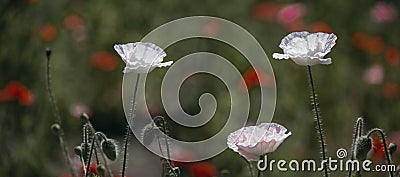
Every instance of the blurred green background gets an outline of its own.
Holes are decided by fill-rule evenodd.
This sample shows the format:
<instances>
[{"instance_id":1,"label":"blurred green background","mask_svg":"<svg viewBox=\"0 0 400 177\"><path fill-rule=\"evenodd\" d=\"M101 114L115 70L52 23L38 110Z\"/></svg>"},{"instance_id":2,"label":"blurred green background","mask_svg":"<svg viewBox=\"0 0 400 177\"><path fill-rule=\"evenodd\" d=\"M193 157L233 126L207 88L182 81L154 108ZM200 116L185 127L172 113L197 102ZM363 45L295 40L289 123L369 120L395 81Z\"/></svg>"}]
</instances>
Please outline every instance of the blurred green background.
<instances>
[{"instance_id":1,"label":"blurred green background","mask_svg":"<svg viewBox=\"0 0 400 177\"><path fill-rule=\"evenodd\" d=\"M68 173L57 139L49 129L54 120L46 90L46 68L45 47L52 48L52 78L54 91L57 99L70 152L81 140L81 123L78 117L83 112L88 112L96 129L103 132L122 143L126 122L122 108L121 91L123 62L113 48L113 44L139 41L150 31L167 22L184 17L198 15L215 16L229 20L245 28L258 40L268 55L274 71L277 87L277 104L273 121L282 124L293 133L270 157L276 159L319 159L319 149L311 107L306 67L299 66L290 61L271 60L272 52L282 52L278 47L281 39L291 31L332 32L338 36L337 44L327 56L333 58L333 64L328 66L314 66L313 70L328 147L328 156L334 157L338 148L350 148L354 123L357 117L364 116L367 129L378 127L384 129L390 142L400 143L399 108L400 25L399 14L400 1L355 0L350 2L345 0L296 1L290 0L261 1L249 0L218 1L210 0L201 1L151 0L130 1L32 0L9 1L3 0L0 4L0 133L0 176L62 176ZM228 57L242 73L251 72L248 63L240 63L242 57L237 51L217 41L202 39L190 39L174 45L167 49L167 60L176 60L185 55L198 51L208 51ZM182 91L182 106L189 114L199 112L197 102L198 96L206 91L218 95L224 95L227 89L214 77L200 74L191 78L184 88L195 90L194 93ZM128 176L141 177L160 176L161 168L157 157L146 150L135 139L131 143L128 170ZM230 150L225 152L205 162L207 167L200 167L212 174L228 169L230 176L248 176L246 164L239 156ZM153 116L166 115L159 100L159 85L152 83L149 109ZM249 86L252 102L250 120L258 114L260 87L256 84ZM321 172L275 172L267 172L267 176L322 176ZM196 164L185 164L181 166L184 176L207 177L196 171ZM159 82L167 69L163 68L152 72L150 76L155 83ZM187 130L171 123L173 136L185 135ZM210 24L204 31L218 35L218 24ZM218 130L201 129L199 134L205 136ZM114 170L118 174L121 160L112 163ZM399 153L394 153L393 158L395 165L400 163ZM344 176L345 172L333 172L334 176ZM384 173L376 173L369 176L388 176ZM228 108L223 104L218 109L222 112ZM374 162L381 163L383 158L375 157ZM224 99L217 102L224 103Z\"/></svg>"}]
</instances>

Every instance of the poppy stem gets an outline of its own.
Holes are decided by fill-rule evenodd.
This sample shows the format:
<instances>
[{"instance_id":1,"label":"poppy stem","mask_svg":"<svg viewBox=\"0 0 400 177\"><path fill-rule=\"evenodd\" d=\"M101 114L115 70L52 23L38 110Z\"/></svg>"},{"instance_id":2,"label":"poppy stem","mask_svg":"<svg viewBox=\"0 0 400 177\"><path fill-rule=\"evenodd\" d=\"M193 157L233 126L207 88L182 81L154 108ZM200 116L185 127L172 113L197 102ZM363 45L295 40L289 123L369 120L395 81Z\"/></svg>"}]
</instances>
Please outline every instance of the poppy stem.
<instances>
[{"instance_id":1,"label":"poppy stem","mask_svg":"<svg viewBox=\"0 0 400 177\"><path fill-rule=\"evenodd\" d=\"M246 159L243 159L247 162L249 170L251 177L254 177L253 164L252 166L251 162Z\"/></svg>"},{"instance_id":2,"label":"poppy stem","mask_svg":"<svg viewBox=\"0 0 400 177\"><path fill-rule=\"evenodd\" d=\"M383 131L383 130L377 128L373 128L375 129L370 130L367 136L369 138L375 133L379 134L382 140L383 145L386 157L387 163L388 167L389 166L393 165L391 164L391 160L387 147L386 142L385 135ZM389 172L390 177L394 177L393 173L394 172L390 171Z\"/></svg>"},{"instance_id":3,"label":"poppy stem","mask_svg":"<svg viewBox=\"0 0 400 177\"><path fill-rule=\"evenodd\" d=\"M93 126L90 122L91 121L86 122L87 126L87 127L91 132L94 135L93 138L95 141L95 142L98 147L101 147L100 141L97 135L97 133L93 127ZM100 153L104 163L105 169L106 167L107 173L110 175L108 176L112 176L112 173L108 165L107 159L106 158L102 150L101 153ZM101 134L98 135L102 136Z\"/></svg>"},{"instance_id":4,"label":"poppy stem","mask_svg":"<svg viewBox=\"0 0 400 177\"><path fill-rule=\"evenodd\" d=\"M355 143L356 143L357 138L362 136L363 129L362 131L363 123L363 118L361 117L357 119L355 126L355 130L353 139L351 149L351 156L350 160L354 160ZM352 172L352 168L349 168L348 177L350 177Z\"/></svg>"},{"instance_id":5,"label":"poppy stem","mask_svg":"<svg viewBox=\"0 0 400 177\"><path fill-rule=\"evenodd\" d=\"M86 170L85 177L88 177L90 172L90 165L93 152L95 144L94 145L95 141L95 138L93 137L91 144L90 152L89 154L88 161L86 165ZM96 136L96 135L97 134L93 135Z\"/></svg>"},{"instance_id":6,"label":"poppy stem","mask_svg":"<svg viewBox=\"0 0 400 177\"><path fill-rule=\"evenodd\" d=\"M46 76L47 84L47 89L49 96L50 101L55 119L55 123L59 125L60 127L60 132L62 132L58 134L58 138L63 152L64 157L67 163L67 165L72 176L72 177L76 177L77 176L75 170L73 169L68 150L66 146L66 143L61 125L61 117L57 106L56 103L55 97L52 89L51 78L51 73L50 71L51 65L50 63L51 49L47 48L46 50L47 64Z\"/></svg>"},{"instance_id":7,"label":"poppy stem","mask_svg":"<svg viewBox=\"0 0 400 177\"><path fill-rule=\"evenodd\" d=\"M322 126L322 122L319 113L318 103L317 101L315 88L314 81L312 75L311 66L309 65L307 65L309 78L310 82L310 86L312 91L312 99L313 111L315 119L314 120L316 121L317 127L316 126L319 136L320 143L322 154L322 160L325 161L326 161L326 146L323 133ZM327 177L329 176L327 165L328 164L324 163L324 176Z\"/></svg>"},{"instance_id":8,"label":"poppy stem","mask_svg":"<svg viewBox=\"0 0 400 177\"><path fill-rule=\"evenodd\" d=\"M135 115L136 103L136 97L139 83L140 75L141 74L137 74L137 76L134 90L133 95L133 97L131 103L131 107L130 111L128 115L128 121L129 121L127 126L125 135L126 135L124 146L123 160L122 173L122 177L125 177L126 164L128 152L128 141L130 134L131 128L130 130L129 122L132 122Z\"/></svg>"}]
</instances>

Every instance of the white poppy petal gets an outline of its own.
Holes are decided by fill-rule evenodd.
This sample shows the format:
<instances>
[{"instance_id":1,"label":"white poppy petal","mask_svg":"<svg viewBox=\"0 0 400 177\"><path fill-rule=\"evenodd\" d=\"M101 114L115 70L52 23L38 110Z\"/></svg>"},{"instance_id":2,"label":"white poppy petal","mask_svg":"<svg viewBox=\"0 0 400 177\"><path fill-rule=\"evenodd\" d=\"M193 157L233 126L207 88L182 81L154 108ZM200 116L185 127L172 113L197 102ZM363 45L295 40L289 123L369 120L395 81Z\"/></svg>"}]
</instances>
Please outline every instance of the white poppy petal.
<instances>
[{"instance_id":1,"label":"white poppy petal","mask_svg":"<svg viewBox=\"0 0 400 177\"><path fill-rule=\"evenodd\" d=\"M227 143L229 148L238 153L249 161L257 160L259 156L268 153L275 151L278 146L289 136L291 135L291 132L287 133L287 129L279 124L273 123L263 123L257 126L252 126L244 127L230 134L227 139Z\"/></svg>"},{"instance_id":2,"label":"white poppy petal","mask_svg":"<svg viewBox=\"0 0 400 177\"><path fill-rule=\"evenodd\" d=\"M274 52L272 57L275 59L289 59L290 57L290 56L286 54L275 53Z\"/></svg>"},{"instance_id":3,"label":"white poppy petal","mask_svg":"<svg viewBox=\"0 0 400 177\"><path fill-rule=\"evenodd\" d=\"M151 71L156 67L163 67L170 66L173 62L171 61L163 63L163 59L166 55L163 49L159 47L154 44L146 42L135 42L137 43L118 44L113 47L121 57L124 62L126 63L126 67L124 68L123 73L135 72L136 73L147 73Z\"/></svg>"},{"instance_id":4,"label":"white poppy petal","mask_svg":"<svg viewBox=\"0 0 400 177\"><path fill-rule=\"evenodd\" d=\"M311 33L305 31L301 32L294 32L289 34L283 38L279 46L283 50L284 54L273 54L273 58L278 59L286 59L291 58L296 64L303 65L328 64L332 64L331 58L323 59L324 56L329 53L336 43L337 38L335 34L329 34L320 32L316 33Z\"/></svg>"},{"instance_id":5,"label":"white poppy petal","mask_svg":"<svg viewBox=\"0 0 400 177\"><path fill-rule=\"evenodd\" d=\"M322 64L327 64L325 65L330 64L332 63L331 58L328 58L324 59L319 59L321 65Z\"/></svg>"}]
</instances>

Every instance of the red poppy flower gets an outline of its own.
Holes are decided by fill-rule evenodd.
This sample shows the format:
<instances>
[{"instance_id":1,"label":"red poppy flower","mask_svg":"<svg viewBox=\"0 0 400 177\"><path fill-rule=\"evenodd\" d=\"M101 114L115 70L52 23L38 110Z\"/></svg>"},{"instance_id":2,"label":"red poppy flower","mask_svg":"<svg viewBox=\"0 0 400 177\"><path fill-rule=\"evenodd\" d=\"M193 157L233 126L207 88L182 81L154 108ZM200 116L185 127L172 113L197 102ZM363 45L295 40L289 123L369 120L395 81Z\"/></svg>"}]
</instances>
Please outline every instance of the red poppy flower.
<instances>
[{"instance_id":1,"label":"red poppy flower","mask_svg":"<svg viewBox=\"0 0 400 177\"><path fill-rule=\"evenodd\" d=\"M371 36L366 34L362 32L358 32L353 35L353 45L358 48L364 51L369 54L374 55L379 54L383 51L384 45L384 43L382 39L378 36Z\"/></svg>"},{"instance_id":2,"label":"red poppy flower","mask_svg":"<svg viewBox=\"0 0 400 177\"><path fill-rule=\"evenodd\" d=\"M389 82L388 82L384 84L382 90L384 98L385 97L391 99L398 98L399 94L399 87L397 83Z\"/></svg>"},{"instance_id":3,"label":"red poppy flower","mask_svg":"<svg viewBox=\"0 0 400 177\"><path fill-rule=\"evenodd\" d=\"M106 51L101 51L94 53L91 57L91 62L92 66L103 71L109 72L114 70L116 69L118 65L117 60L115 56Z\"/></svg>"},{"instance_id":4,"label":"red poppy flower","mask_svg":"<svg viewBox=\"0 0 400 177\"><path fill-rule=\"evenodd\" d=\"M48 24L43 25L40 30L40 36L43 41L48 42L49 42L55 39L57 35L57 31L56 27L52 24L48 23Z\"/></svg>"},{"instance_id":5,"label":"red poppy flower","mask_svg":"<svg viewBox=\"0 0 400 177\"><path fill-rule=\"evenodd\" d=\"M255 5L252 10L252 14L254 18L260 20L271 21L275 20L276 17L282 5L272 2L263 2Z\"/></svg>"},{"instance_id":6,"label":"red poppy flower","mask_svg":"<svg viewBox=\"0 0 400 177\"><path fill-rule=\"evenodd\" d=\"M82 28L84 25L84 21L82 17L78 15L74 14L73 14L66 16L64 19L64 25L67 29L72 31L77 30L80 28Z\"/></svg>"},{"instance_id":7,"label":"red poppy flower","mask_svg":"<svg viewBox=\"0 0 400 177\"><path fill-rule=\"evenodd\" d=\"M385 52L385 57L387 62L392 66L397 66L399 64L400 60L400 53L398 49L394 47L387 47L386 51Z\"/></svg>"},{"instance_id":8,"label":"red poppy flower","mask_svg":"<svg viewBox=\"0 0 400 177\"><path fill-rule=\"evenodd\" d=\"M199 163L195 163L190 166L189 169L190 174L195 177L215 177L217 174L217 170L215 166L210 163L205 162L201 162Z\"/></svg>"},{"instance_id":9,"label":"red poppy flower","mask_svg":"<svg viewBox=\"0 0 400 177\"><path fill-rule=\"evenodd\" d=\"M17 81L10 81L3 90L0 90L0 102L16 100L18 100L20 105L29 105L33 104L34 100L34 97L30 90L24 86L24 85Z\"/></svg>"},{"instance_id":10,"label":"red poppy flower","mask_svg":"<svg viewBox=\"0 0 400 177\"><path fill-rule=\"evenodd\" d=\"M381 159L385 158L386 154L385 153L384 147L382 142L380 136L372 136L372 158L377 159ZM388 145L389 147L390 142L385 142L387 143L386 147L389 148Z\"/></svg>"},{"instance_id":11,"label":"red poppy flower","mask_svg":"<svg viewBox=\"0 0 400 177\"><path fill-rule=\"evenodd\" d=\"M244 91L249 90L256 86L262 86L267 87L272 85L273 81L272 77L258 68L252 68L252 67L247 70L246 70L242 76L245 82L245 83L240 82L239 85L240 90Z\"/></svg>"}]
</instances>

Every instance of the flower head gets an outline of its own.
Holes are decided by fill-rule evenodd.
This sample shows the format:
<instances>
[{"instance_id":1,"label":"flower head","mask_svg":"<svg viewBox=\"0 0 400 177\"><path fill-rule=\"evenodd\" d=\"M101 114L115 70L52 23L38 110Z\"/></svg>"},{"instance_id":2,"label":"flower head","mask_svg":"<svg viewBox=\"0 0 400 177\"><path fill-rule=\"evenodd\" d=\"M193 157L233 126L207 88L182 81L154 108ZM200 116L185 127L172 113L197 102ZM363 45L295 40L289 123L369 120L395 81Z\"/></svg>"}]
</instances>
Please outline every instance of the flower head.
<instances>
[{"instance_id":1,"label":"flower head","mask_svg":"<svg viewBox=\"0 0 400 177\"><path fill-rule=\"evenodd\" d=\"M296 64L303 65L328 64L332 63L330 58L324 58L324 56L330 52L332 47L336 44L335 42L337 38L336 35L318 32L319 33L310 33L305 31L303 32L294 32L290 34L283 38L279 46L283 50L284 54L274 53L272 58L279 59L292 59Z\"/></svg>"},{"instance_id":2,"label":"flower head","mask_svg":"<svg viewBox=\"0 0 400 177\"><path fill-rule=\"evenodd\" d=\"M274 152L279 146L287 137L291 135L291 132L286 133L287 129L279 124L273 123L263 123L257 126L252 126L244 127L230 134L227 139L227 143L229 148L238 153L245 158L250 161L255 161L259 159L259 156L264 155L271 152Z\"/></svg>"},{"instance_id":3,"label":"flower head","mask_svg":"<svg viewBox=\"0 0 400 177\"><path fill-rule=\"evenodd\" d=\"M162 63L163 59L166 55L162 48L159 47L154 44L145 42L135 42L137 43L118 44L113 47L121 57L126 64L126 66L123 72L126 73L132 72L139 73L147 73L151 71L156 67L161 67L170 66L173 62L171 61Z\"/></svg>"}]
</instances>

